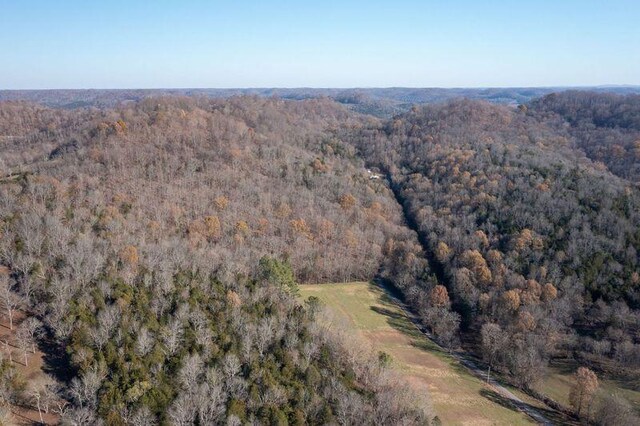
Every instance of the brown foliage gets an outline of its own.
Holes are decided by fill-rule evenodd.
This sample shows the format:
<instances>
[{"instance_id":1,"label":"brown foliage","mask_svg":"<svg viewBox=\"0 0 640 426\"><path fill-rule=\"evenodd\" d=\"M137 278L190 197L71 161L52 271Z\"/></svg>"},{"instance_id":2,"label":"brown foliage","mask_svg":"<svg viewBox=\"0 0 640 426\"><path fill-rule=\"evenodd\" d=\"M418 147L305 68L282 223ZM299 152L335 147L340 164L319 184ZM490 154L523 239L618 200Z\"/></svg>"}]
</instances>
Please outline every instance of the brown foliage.
<instances>
[{"instance_id":1,"label":"brown foliage","mask_svg":"<svg viewBox=\"0 0 640 426\"><path fill-rule=\"evenodd\" d=\"M461 259L462 263L474 273L475 278L481 285L485 286L489 284L492 279L492 275L490 270L488 267L486 262L481 253L477 250L467 250L462 254Z\"/></svg>"},{"instance_id":2,"label":"brown foliage","mask_svg":"<svg viewBox=\"0 0 640 426\"><path fill-rule=\"evenodd\" d=\"M204 219L204 226L205 224L204 232L206 237L211 239L220 237L221 231L221 225L220 221L217 216L206 216Z\"/></svg>"},{"instance_id":3,"label":"brown foliage","mask_svg":"<svg viewBox=\"0 0 640 426\"><path fill-rule=\"evenodd\" d=\"M243 220L239 220L241 221L237 221L234 228L236 232L236 234L243 236L247 236L250 232L250 228L247 222Z\"/></svg>"},{"instance_id":4,"label":"brown foliage","mask_svg":"<svg viewBox=\"0 0 640 426\"><path fill-rule=\"evenodd\" d=\"M436 257L440 262L444 263L449 261L452 255L452 251L446 243L442 241L438 242L438 243L435 251Z\"/></svg>"},{"instance_id":5,"label":"brown foliage","mask_svg":"<svg viewBox=\"0 0 640 426\"><path fill-rule=\"evenodd\" d=\"M242 302L240 297L237 292L236 292L232 290L228 290L226 295L228 303L233 307L237 307L241 306Z\"/></svg>"},{"instance_id":6,"label":"brown foliage","mask_svg":"<svg viewBox=\"0 0 640 426\"><path fill-rule=\"evenodd\" d=\"M350 194L344 194L339 198L339 203L342 208L346 210L352 209L355 205L356 204L356 200L354 196Z\"/></svg>"},{"instance_id":7,"label":"brown foliage","mask_svg":"<svg viewBox=\"0 0 640 426\"><path fill-rule=\"evenodd\" d=\"M229 200L224 196L217 196L214 200L214 204L217 210L225 210L229 204Z\"/></svg>"},{"instance_id":8,"label":"brown foliage","mask_svg":"<svg viewBox=\"0 0 640 426\"><path fill-rule=\"evenodd\" d=\"M138 264L139 258L138 251L136 247L132 245L127 245L120 251L119 256L122 263L130 267L134 267Z\"/></svg>"},{"instance_id":9,"label":"brown foliage","mask_svg":"<svg viewBox=\"0 0 640 426\"><path fill-rule=\"evenodd\" d=\"M542 294L541 297L543 301L548 302L553 300L557 298L558 292L555 286L551 283L547 283L543 286L542 290Z\"/></svg>"},{"instance_id":10,"label":"brown foliage","mask_svg":"<svg viewBox=\"0 0 640 426\"><path fill-rule=\"evenodd\" d=\"M437 285L432 288L429 294L429 300L431 305L435 307L442 307L449 306L450 302L448 292L445 286L441 285Z\"/></svg>"},{"instance_id":11,"label":"brown foliage","mask_svg":"<svg viewBox=\"0 0 640 426\"><path fill-rule=\"evenodd\" d=\"M536 323L535 319L532 314L526 311L519 311L516 326L520 331L533 331L536 327Z\"/></svg>"},{"instance_id":12,"label":"brown foliage","mask_svg":"<svg viewBox=\"0 0 640 426\"><path fill-rule=\"evenodd\" d=\"M598 379L595 373L586 367L579 367L574 376L575 382L571 389L569 397L571 405L579 416L585 415L587 418L590 415L589 410L599 384Z\"/></svg>"},{"instance_id":13,"label":"brown foliage","mask_svg":"<svg viewBox=\"0 0 640 426\"><path fill-rule=\"evenodd\" d=\"M517 310L520 306L521 301L520 296L520 291L513 289L504 292L501 296L501 302L505 309L512 312Z\"/></svg>"}]
</instances>

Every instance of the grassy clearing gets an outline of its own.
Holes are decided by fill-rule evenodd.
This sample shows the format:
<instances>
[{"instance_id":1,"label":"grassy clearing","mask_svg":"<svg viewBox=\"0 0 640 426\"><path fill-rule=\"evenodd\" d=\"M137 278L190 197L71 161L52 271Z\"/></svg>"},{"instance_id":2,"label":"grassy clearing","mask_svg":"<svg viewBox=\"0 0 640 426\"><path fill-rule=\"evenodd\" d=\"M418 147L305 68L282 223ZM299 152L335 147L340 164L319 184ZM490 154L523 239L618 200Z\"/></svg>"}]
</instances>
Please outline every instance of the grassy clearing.
<instances>
[{"instance_id":1,"label":"grassy clearing","mask_svg":"<svg viewBox=\"0 0 640 426\"><path fill-rule=\"evenodd\" d=\"M569 407L569 394L574 382L573 375L578 366L575 362L558 362L551 363L549 370L549 374L536 386L536 390L541 393L568 407ZM600 394L617 394L628 400L631 403L638 413L640 413L640 392L632 389L626 384L621 381L605 379L600 378L599 381L600 386L599 391Z\"/></svg>"},{"instance_id":2,"label":"grassy clearing","mask_svg":"<svg viewBox=\"0 0 640 426\"><path fill-rule=\"evenodd\" d=\"M335 313L353 326L355 330L371 342L375 349L387 352L393 357L393 364L416 390L428 392L436 413L444 424L469 425L492 425L533 424L527 416L512 408L505 399L470 373L455 360L420 333L402 311L376 286L363 282L355 283L307 285L300 286L302 297L316 296L332 309Z\"/></svg>"}]
</instances>

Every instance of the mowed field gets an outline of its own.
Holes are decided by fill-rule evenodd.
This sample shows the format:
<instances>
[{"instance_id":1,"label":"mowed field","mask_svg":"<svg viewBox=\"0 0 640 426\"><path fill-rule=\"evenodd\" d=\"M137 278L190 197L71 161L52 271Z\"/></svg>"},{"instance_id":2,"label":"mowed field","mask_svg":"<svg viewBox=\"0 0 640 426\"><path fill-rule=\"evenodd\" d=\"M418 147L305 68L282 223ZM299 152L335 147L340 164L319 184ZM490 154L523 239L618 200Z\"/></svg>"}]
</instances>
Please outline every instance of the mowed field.
<instances>
[{"instance_id":1,"label":"mowed field","mask_svg":"<svg viewBox=\"0 0 640 426\"><path fill-rule=\"evenodd\" d=\"M494 425L533 424L529 417L512 408L507 401L482 381L472 375L454 359L419 332L399 307L377 286L364 282L339 284L300 285L301 295L305 300L310 296L316 296L339 316L344 317L347 322L353 326L353 330L371 342L374 349L386 352L392 356L394 366L418 392L428 392L434 409L443 424L450 425Z\"/></svg>"},{"instance_id":2,"label":"mowed field","mask_svg":"<svg viewBox=\"0 0 640 426\"><path fill-rule=\"evenodd\" d=\"M551 363L548 373L542 381L534 387L537 391L551 398L569 408L569 393L575 382L574 373L579 366L574 362L563 361L565 362L556 361ZM633 383L616 380L599 378L599 387L598 394L601 396L615 394L625 398L640 415L640 391L634 389ZM635 385L637 389L637 382Z\"/></svg>"}]
</instances>

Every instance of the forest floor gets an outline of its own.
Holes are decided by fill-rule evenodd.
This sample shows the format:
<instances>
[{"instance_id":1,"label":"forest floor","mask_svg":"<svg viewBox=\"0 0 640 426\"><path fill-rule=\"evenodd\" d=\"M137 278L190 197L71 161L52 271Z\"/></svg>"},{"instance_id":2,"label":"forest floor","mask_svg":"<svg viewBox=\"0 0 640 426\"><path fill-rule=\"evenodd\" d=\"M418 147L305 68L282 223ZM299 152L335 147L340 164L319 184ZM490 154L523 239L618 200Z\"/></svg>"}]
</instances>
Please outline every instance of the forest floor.
<instances>
[{"instance_id":1,"label":"forest floor","mask_svg":"<svg viewBox=\"0 0 640 426\"><path fill-rule=\"evenodd\" d=\"M13 364L20 376L28 386L33 386L39 383L45 383L48 379L43 368L45 367L45 354L39 349L34 353L28 352L26 366L24 359L24 352L16 346L14 337L17 327L26 317L25 313L17 311L14 316L13 330L10 329L8 320L4 315L0 319L0 351L4 357L8 358L10 350ZM39 420L39 415L38 411L14 405L10 407L14 419L12 424L19 425L31 425L42 424ZM42 413L45 425L55 425L59 423L59 416L51 412L49 413Z\"/></svg>"},{"instance_id":2,"label":"forest floor","mask_svg":"<svg viewBox=\"0 0 640 426\"><path fill-rule=\"evenodd\" d=\"M392 356L394 366L418 392L427 392L436 414L443 423L460 425L531 424L537 423L522 409L535 413L544 413L544 417L560 423L564 421L543 405L520 400L519 407L504 393L506 389L489 384L477 377L461 359L438 346L419 330L408 315L381 287L365 282L356 283L305 285L300 285L302 297L316 296L337 315L343 317L364 337L370 342L375 350L384 351Z\"/></svg>"}]
</instances>

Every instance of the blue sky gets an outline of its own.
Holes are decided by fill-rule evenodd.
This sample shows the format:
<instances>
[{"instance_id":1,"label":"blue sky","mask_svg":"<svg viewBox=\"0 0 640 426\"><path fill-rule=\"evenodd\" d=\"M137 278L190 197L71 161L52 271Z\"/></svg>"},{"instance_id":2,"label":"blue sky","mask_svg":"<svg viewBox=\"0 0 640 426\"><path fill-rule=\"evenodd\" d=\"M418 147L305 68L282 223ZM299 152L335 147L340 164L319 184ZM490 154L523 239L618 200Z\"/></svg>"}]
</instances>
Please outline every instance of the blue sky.
<instances>
[{"instance_id":1,"label":"blue sky","mask_svg":"<svg viewBox=\"0 0 640 426\"><path fill-rule=\"evenodd\" d=\"M57 88L262 87L469 87L640 84L640 0L624 0L414 1L332 1L194 1L64 1L0 0L0 89Z\"/></svg>"}]
</instances>

